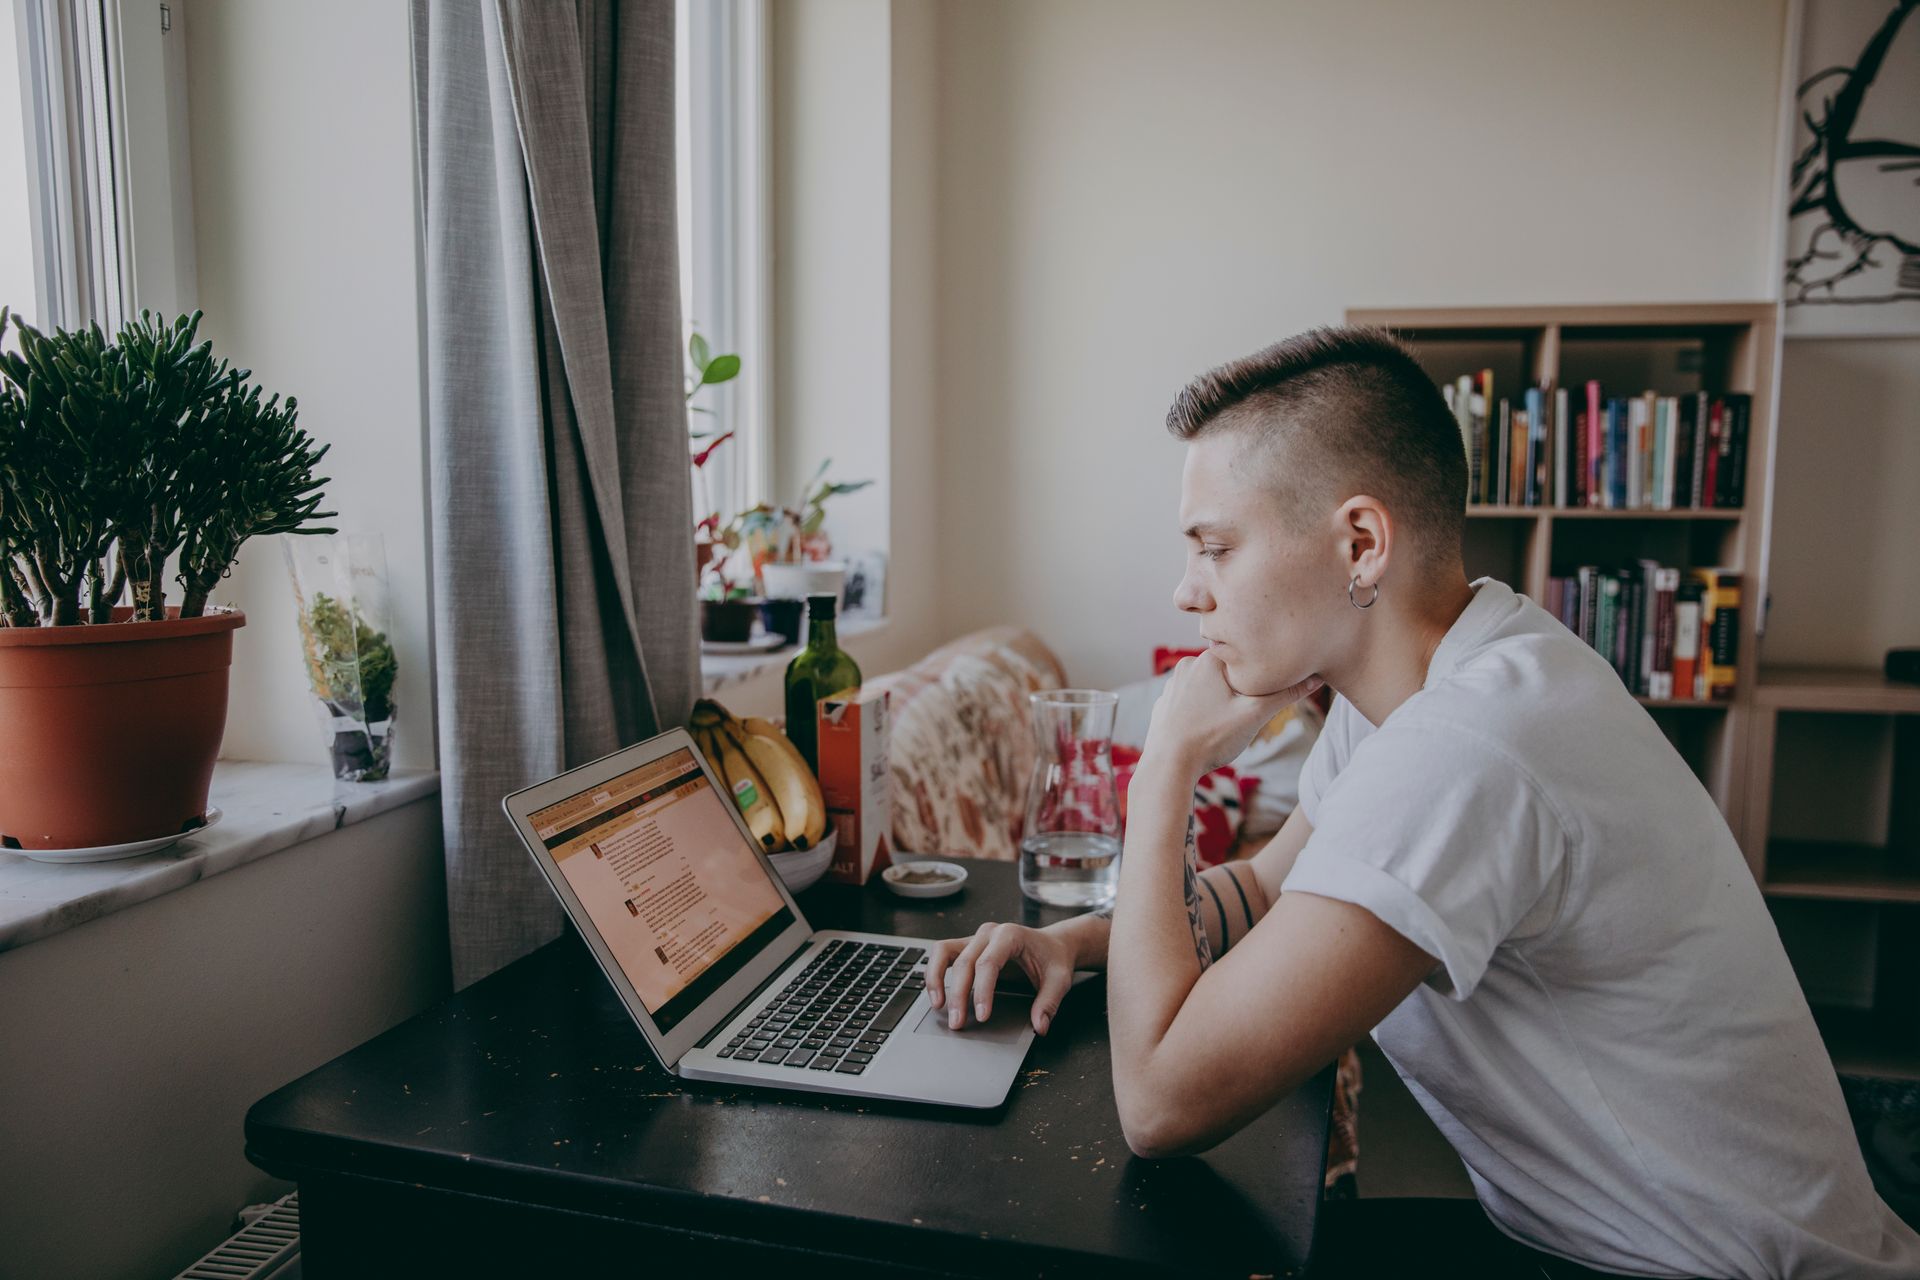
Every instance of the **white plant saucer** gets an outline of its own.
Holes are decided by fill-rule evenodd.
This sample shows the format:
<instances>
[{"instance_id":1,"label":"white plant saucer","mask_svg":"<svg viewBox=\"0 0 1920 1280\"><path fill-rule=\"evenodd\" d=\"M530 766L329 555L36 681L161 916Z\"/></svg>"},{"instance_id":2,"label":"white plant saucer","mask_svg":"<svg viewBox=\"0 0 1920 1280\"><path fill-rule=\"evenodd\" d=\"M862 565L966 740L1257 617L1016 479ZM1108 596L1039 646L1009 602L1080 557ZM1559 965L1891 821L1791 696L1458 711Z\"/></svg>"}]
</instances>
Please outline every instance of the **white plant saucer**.
<instances>
[{"instance_id":1,"label":"white plant saucer","mask_svg":"<svg viewBox=\"0 0 1920 1280\"><path fill-rule=\"evenodd\" d=\"M781 634L770 632L756 635L745 641L723 641L701 640L702 652L711 655L728 655L749 654L769 652L783 647L789 643Z\"/></svg>"},{"instance_id":2,"label":"white plant saucer","mask_svg":"<svg viewBox=\"0 0 1920 1280\"><path fill-rule=\"evenodd\" d=\"M217 824L224 815L219 807L210 806L206 812L204 824L191 831L115 845L75 849L20 849L7 851L43 863L82 863L101 862L133 857L165 848L181 840L196 836Z\"/></svg>"}]
</instances>

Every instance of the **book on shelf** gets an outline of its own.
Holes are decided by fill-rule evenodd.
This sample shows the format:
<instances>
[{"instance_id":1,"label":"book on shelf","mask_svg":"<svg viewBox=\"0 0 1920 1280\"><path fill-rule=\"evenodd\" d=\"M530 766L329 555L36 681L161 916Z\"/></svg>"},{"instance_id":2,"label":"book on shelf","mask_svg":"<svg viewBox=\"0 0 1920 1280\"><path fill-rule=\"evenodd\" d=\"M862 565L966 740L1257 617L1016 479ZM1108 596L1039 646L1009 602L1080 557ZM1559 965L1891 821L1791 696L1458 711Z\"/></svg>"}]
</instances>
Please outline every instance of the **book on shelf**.
<instances>
[{"instance_id":1,"label":"book on shelf","mask_svg":"<svg viewBox=\"0 0 1920 1280\"><path fill-rule=\"evenodd\" d=\"M1485 369L1442 386L1443 394L1459 428L1468 464L1468 505L1635 510L1729 509L1743 507L1752 398L1745 393L1664 395L1649 390L1633 396L1605 395L1599 382L1590 380L1577 392L1548 381L1522 390L1516 399L1495 396L1493 370Z\"/></svg>"},{"instance_id":2,"label":"book on shelf","mask_svg":"<svg viewBox=\"0 0 1920 1280\"><path fill-rule=\"evenodd\" d=\"M1453 412L1468 463L1467 502L1473 503L1477 492L1475 485L1481 468L1482 447L1475 430L1476 415L1470 375L1461 375L1458 379L1442 388L1449 408Z\"/></svg>"},{"instance_id":3,"label":"book on shelf","mask_svg":"<svg viewBox=\"0 0 1920 1280\"><path fill-rule=\"evenodd\" d=\"M1680 576L1677 568L1656 566L1653 578L1655 601L1649 668L1648 696L1657 699L1673 699L1676 677L1674 661L1676 616L1675 605Z\"/></svg>"},{"instance_id":4,"label":"book on shelf","mask_svg":"<svg viewBox=\"0 0 1920 1280\"><path fill-rule=\"evenodd\" d=\"M1645 558L1615 569L1597 565L1579 565L1572 574L1549 577L1545 607L1579 638L1606 658L1632 694L1655 700L1725 700L1733 697L1738 652L1741 574L1724 568L1683 570Z\"/></svg>"},{"instance_id":5,"label":"book on shelf","mask_svg":"<svg viewBox=\"0 0 1920 1280\"><path fill-rule=\"evenodd\" d=\"M1495 461L1502 451L1498 438L1493 433L1499 428L1495 420L1494 377L1492 369L1482 369L1479 374L1480 416L1480 429L1485 445L1482 450L1483 470L1479 480L1480 501L1489 503L1497 501L1494 485Z\"/></svg>"},{"instance_id":6,"label":"book on shelf","mask_svg":"<svg viewBox=\"0 0 1920 1280\"><path fill-rule=\"evenodd\" d=\"M1574 504L1592 507L1601 506L1605 468L1605 425L1600 384L1591 380L1586 384L1588 465L1585 470L1584 501Z\"/></svg>"},{"instance_id":7,"label":"book on shelf","mask_svg":"<svg viewBox=\"0 0 1920 1280\"><path fill-rule=\"evenodd\" d=\"M1674 630L1672 656L1673 698L1696 697L1702 634L1701 621L1702 585L1690 578L1677 584L1674 597Z\"/></svg>"},{"instance_id":8,"label":"book on shelf","mask_svg":"<svg viewBox=\"0 0 1920 1280\"><path fill-rule=\"evenodd\" d=\"M1629 493L1628 485L1629 447L1631 423L1626 400L1615 396L1607 402L1608 428L1606 439L1607 488L1603 505L1610 510L1627 508Z\"/></svg>"},{"instance_id":9,"label":"book on shelf","mask_svg":"<svg viewBox=\"0 0 1920 1280\"><path fill-rule=\"evenodd\" d=\"M1732 697L1735 689L1739 623L1742 600L1742 579L1740 573L1719 569L1702 569L1691 572L1702 588L1700 670L1696 683L1697 695L1704 699L1726 699Z\"/></svg>"},{"instance_id":10,"label":"book on shelf","mask_svg":"<svg viewBox=\"0 0 1920 1280\"><path fill-rule=\"evenodd\" d=\"M1499 402L1497 423L1498 443L1494 480L1496 496L1494 500L1499 503L1512 503L1510 479L1513 464L1511 453L1513 428L1511 406L1504 398Z\"/></svg>"},{"instance_id":11,"label":"book on shelf","mask_svg":"<svg viewBox=\"0 0 1920 1280\"><path fill-rule=\"evenodd\" d=\"M1564 507L1570 505L1575 479L1573 470L1576 461L1569 414L1570 400L1568 389L1557 386L1554 390L1552 420L1554 446L1553 459L1553 506Z\"/></svg>"},{"instance_id":12,"label":"book on shelf","mask_svg":"<svg viewBox=\"0 0 1920 1280\"><path fill-rule=\"evenodd\" d=\"M1620 505L1635 509L1644 505L1642 494L1651 487L1643 479L1643 463L1647 454L1646 437L1648 426L1648 396L1633 397L1626 402L1626 415L1624 500Z\"/></svg>"}]
</instances>

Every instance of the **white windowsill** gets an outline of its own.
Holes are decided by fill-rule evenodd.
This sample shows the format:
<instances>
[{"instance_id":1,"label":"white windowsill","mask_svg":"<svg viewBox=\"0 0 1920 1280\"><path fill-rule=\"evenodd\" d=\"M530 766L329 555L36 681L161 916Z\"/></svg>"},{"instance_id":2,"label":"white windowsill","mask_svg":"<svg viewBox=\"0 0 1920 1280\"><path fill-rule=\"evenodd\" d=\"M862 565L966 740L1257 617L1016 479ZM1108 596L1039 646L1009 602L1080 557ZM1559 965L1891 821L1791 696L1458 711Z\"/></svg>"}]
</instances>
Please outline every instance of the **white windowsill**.
<instances>
[{"instance_id":1,"label":"white windowsill","mask_svg":"<svg viewBox=\"0 0 1920 1280\"><path fill-rule=\"evenodd\" d=\"M727 687L737 685L772 667L784 667L804 646L797 644L762 653L734 655L702 654L701 665L704 693L709 696ZM843 618L838 621L836 630L837 638L843 641L861 637L870 637L883 631L888 624L888 618Z\"/></svg>"},{"instance_id":2,"label":"white windowsill","mask_svg":"<svg viewBox=\"0 0 1920 1280\"><path fill-rule=\"evenodd\" d=\"M217 762L209 799L225 815L217 825L157 852L111 862L48 865L9 851L0 851L0 951L22 946L436 793L440 776L434 771L397 771L383 782L353 783L336 781L327 765L223 761Z\"/></svg>"}]
</instances>

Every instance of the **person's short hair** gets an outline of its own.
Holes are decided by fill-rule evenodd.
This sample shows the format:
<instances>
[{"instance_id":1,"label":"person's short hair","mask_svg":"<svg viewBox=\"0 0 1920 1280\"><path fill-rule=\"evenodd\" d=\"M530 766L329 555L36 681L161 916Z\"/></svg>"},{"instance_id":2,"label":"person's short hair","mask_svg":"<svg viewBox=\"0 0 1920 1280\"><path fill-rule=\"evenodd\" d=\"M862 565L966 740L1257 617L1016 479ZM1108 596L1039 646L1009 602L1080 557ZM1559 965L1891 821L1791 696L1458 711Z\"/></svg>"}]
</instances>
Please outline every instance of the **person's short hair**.
<instances>
[{"instance_id":1,"label":"person's short hair","mask_svg":"<svg viewBox=\"0 0 1920 1280\"><path fill-rule=\"evenodd\" d=\"M1302 527L1355 493L1368 492L1385 501L1401 532L1413 535L1416 562L1439 567L1458 561L1464 537L1467 465L1460 429L1441 392L1407 346L1384 328L1327 327L1310 330L1198 376L1176 398L1166 420L1170 433L1184 441L1227 430L1242 433L1267 461L1267 477L1285 513Z\"/></svg>"}]
</instances>

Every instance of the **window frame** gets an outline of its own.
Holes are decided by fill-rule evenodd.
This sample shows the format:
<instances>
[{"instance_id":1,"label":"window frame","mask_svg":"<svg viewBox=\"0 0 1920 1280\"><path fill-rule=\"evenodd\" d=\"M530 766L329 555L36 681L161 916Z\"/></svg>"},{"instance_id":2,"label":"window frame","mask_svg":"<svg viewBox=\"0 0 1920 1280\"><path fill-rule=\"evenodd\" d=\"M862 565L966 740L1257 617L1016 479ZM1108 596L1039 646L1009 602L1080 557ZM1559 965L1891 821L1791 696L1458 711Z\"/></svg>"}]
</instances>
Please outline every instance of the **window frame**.
<instances>
[{"instance_id":1,"label":"window frame","mask_svg":"<svg viewBox=\"0 0 1920 1280\"><path fill-rule=\"evenodd\" d=\"M13 0L18 44L36 290L36 325L44 331L80 329L96 323L110 334L145 307L170 317L193 308L195 292L183 9L177 0Z\"/></svg>"},{"instance_id":2,"label":"window frame","mask_svg":"<svg viewBox=\"0 0 1920 1280\"><path fill-rule=\"evenodd\" d=\"M724 520L773 494L771 297L770 136L766 0L689 0L685 9L689 70L688 103L691 144L692 300L687 326L698 327L714 352L737 352L743 359L738 378L702 391L699 402L714 413L712 422L737 434L709 465L710 499Z\"/></svg>"}]
</instances>

